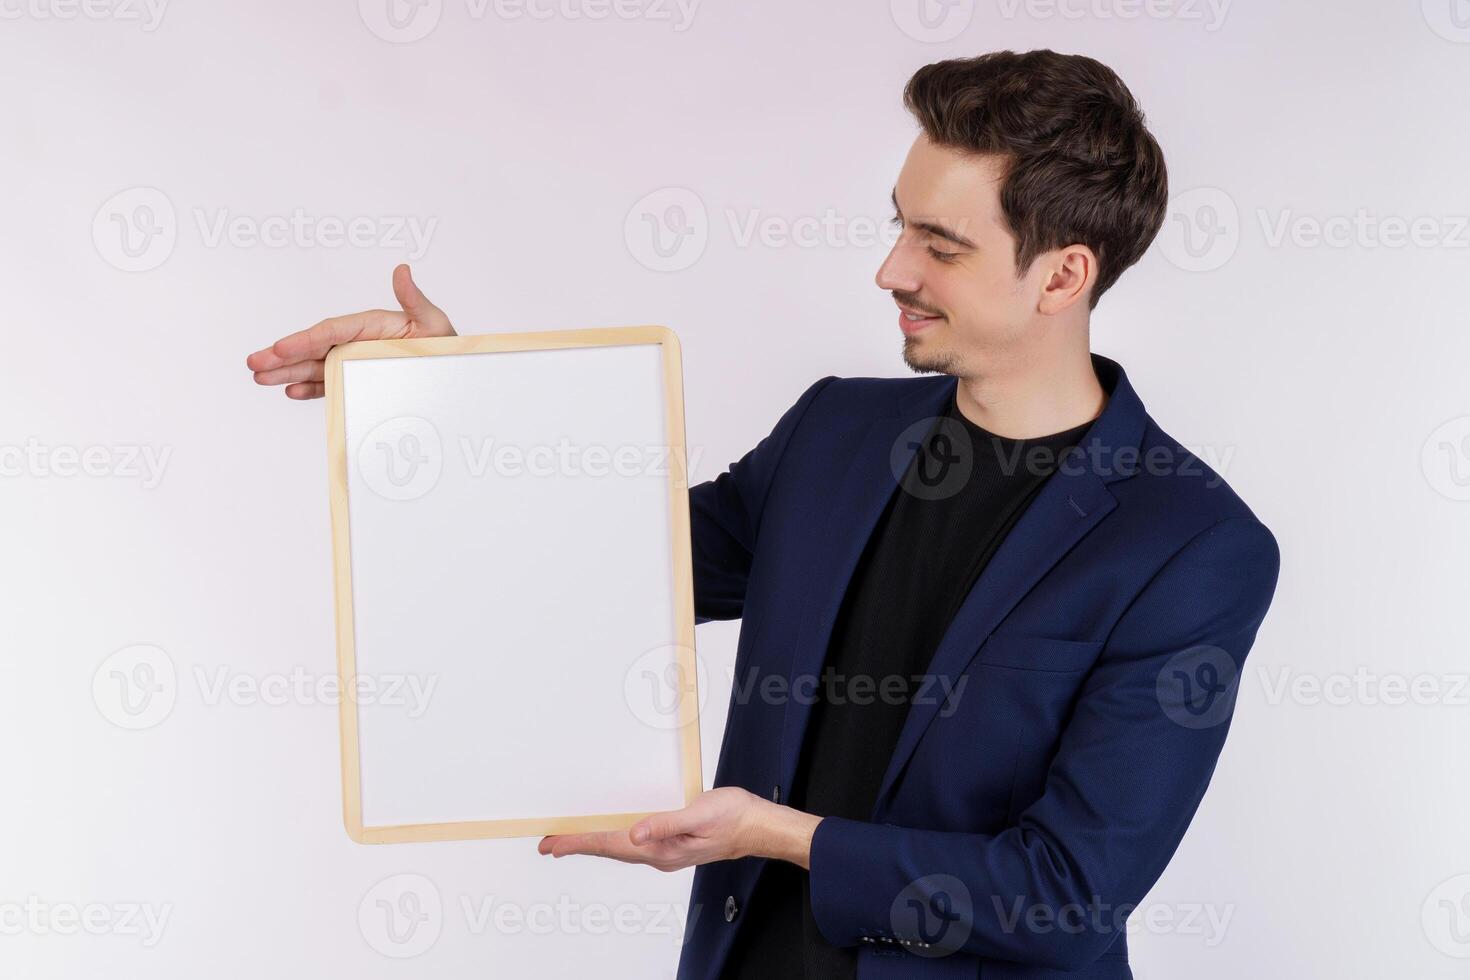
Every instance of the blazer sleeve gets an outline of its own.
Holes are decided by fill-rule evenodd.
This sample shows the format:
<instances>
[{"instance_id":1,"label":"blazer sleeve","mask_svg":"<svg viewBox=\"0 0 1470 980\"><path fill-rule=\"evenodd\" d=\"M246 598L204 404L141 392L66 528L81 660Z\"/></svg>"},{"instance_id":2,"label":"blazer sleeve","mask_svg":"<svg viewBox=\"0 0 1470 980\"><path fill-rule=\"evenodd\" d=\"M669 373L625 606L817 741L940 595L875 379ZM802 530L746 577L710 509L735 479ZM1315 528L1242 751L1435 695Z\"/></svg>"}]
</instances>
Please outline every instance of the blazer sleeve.
<instances>
[{"instance_id":1,"label":"blazer sleeve","mask_svg":"<svg viewBox=\"0 0 1470 980\"><path fill-rule=\"evenodd\" d=\"M810 888L814 919L828 941L840 947L866 941L897 943L921 938L897 934L897 903L914 899L946 911L960 948L974 955L1064 970L1081 969L1106 951L1124 925L1115 915L1131 911L1161 874L1197 810L1225 740L1241 668L1273 596L1279 569L1279 550L1270 532L1252 517L1227 518L1198 534L1167 562L1119 620L1085 681L1047 773L1042 796L1009 827L995 835L940 832L827 817L817 826L810 850Z\"/></svg>"},{"instance_id":2,"label":"blazer sleeve","mask_svg":"<svg viewBox=\"0 0 1470 980\"><path fill-rule=\"evenodd\" d=\"M772 432L719 477L690 488L691 540L696 623L741 618L747 581L755 551L765 501L786 448L813 400L823 387L836 378L830 376L813 383L779 420Z\"/></svg>"}]
</instances>

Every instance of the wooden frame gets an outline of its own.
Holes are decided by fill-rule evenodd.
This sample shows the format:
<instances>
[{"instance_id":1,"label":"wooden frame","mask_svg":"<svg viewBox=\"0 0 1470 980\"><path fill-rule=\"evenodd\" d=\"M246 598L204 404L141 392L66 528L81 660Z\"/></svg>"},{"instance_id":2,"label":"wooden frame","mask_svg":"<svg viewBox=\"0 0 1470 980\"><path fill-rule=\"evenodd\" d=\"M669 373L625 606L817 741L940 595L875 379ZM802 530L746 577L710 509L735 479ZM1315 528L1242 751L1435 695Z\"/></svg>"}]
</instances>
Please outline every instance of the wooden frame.
<instances>
[{"instance_id":1,"label":"wooden frame","mask_svg":"<svg viewBox=\"0 0 1470 980\"><path fill-rule=\"evenodd\" d=\"M684 429L681 356L677 335L662 325L353 342L334 348L326 358L325 383L338 675L341 693L339 717L345 829L352 840L363 844L439 841L531 836L628 828L648 812L368 826L363 823L362 772L357 699L345 693L356 689L357 678L349 508L348 452L343 363L349 360L531 351L634 345L657 345L661 348L665 432L669 455L669 512L671 519L675 653L680 684L676 710L683 797L686 805L703 792L696 668L686 444Z\"/></svg>"}]
</instances>

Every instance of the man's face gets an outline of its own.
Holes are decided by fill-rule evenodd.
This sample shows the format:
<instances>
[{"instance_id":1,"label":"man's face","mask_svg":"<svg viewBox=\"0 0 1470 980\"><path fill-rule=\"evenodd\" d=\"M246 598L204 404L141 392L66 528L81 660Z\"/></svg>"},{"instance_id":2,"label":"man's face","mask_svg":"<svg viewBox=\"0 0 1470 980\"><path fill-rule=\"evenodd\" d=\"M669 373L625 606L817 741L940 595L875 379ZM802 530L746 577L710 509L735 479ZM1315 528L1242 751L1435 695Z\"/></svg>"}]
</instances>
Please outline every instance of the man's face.
<instances>
[{"instance_id":1,"label":"man's face","mask_svg":"<svg viewBox=\"0 0 1470 980\"><path fill-rule=\"evenodd\" d=\"M1004 165L994 156L967 155L935 145L922 135L911 148L894 189L896 219L903 232L876 276L878 287L891 291L900 308L899 324L904 336L904 361L915 371L932 371L967 377L992 369L1014 355L1036 314L1040 263L1033 263L1026 276L1018 276L1015 261L1015 240L1006 225L998 195Z\"/></svg>"}]
</instances>

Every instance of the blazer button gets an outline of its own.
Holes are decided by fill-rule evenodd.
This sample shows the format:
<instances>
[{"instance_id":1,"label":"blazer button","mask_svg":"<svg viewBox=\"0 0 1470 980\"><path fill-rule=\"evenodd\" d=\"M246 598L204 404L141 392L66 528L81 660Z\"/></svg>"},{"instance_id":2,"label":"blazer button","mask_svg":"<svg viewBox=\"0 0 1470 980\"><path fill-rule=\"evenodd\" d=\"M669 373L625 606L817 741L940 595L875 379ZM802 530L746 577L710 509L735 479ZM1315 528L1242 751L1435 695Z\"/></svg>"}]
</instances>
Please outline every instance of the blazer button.
<instances>
[{"instance_id":1,"label":"blazer button","mask_svg":"<svg viewBox=\"0 0 1470 980\"><path fill-rule=\"evenodd\" d=\"M726 922L733 922L738 915L739 909L734 896L731 895L727 897L724 908L724 914Z\"/></svg>"},{"instance_id":2,"label":"blazer button","mask_svg":"<svg viewBox=\"0 0 1470 980\"><path fill-rule=\"evenodd\" d=\"M773 788L771 794L771 800L775 803L780 803L781 788L779 784L776 784Z\"/></svg>"}]
</instances>

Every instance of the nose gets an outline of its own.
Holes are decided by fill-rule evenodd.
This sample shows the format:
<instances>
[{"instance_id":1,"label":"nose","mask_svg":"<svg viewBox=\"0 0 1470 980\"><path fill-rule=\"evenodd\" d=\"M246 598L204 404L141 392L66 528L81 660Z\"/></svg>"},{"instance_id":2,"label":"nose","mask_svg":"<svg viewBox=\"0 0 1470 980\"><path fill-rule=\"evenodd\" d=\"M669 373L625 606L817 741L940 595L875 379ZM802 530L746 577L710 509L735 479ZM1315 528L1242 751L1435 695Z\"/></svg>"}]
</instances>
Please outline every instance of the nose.
<instances>
[{"instance_id":1,"label":"nose","mask_svg":"<svg viewBox=\"0 0 1470 980\"><path fill-rule=\"evenodd\" d=\"M901 238L894 245L890 252L878 269L875 279L877 286L882 290L915 293L920 292L921 280L918 269L916 250L907 242Z\"/></svg>"}]
</instances>

